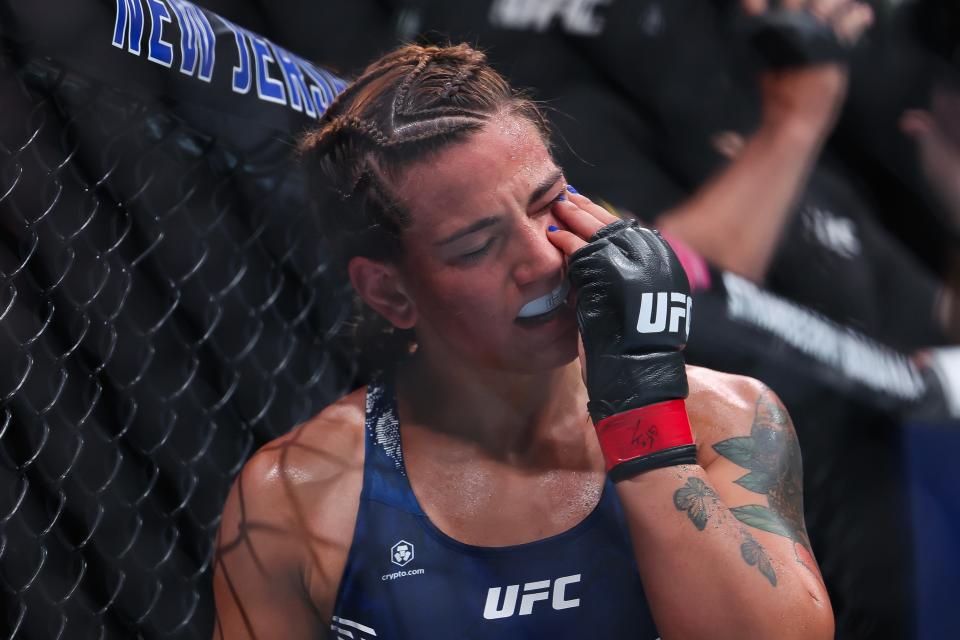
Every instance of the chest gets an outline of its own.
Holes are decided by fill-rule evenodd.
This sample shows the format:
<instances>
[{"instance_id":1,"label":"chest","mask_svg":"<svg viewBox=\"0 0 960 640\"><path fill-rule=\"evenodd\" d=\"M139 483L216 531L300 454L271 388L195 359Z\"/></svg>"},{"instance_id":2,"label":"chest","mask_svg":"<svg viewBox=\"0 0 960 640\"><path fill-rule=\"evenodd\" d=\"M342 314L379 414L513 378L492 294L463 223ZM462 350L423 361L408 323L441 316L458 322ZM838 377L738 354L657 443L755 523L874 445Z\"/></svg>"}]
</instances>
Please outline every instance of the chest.
<instances>
[{"instance_id":1,"label":"chest","mask_svg":"<svg viewBox=\"0 0 960 640\"><path fill-rule=\"evenodd\" d=\"M589 505L585 517L556 535L541 536L545 529L526 526L539 518L534 513L516 514L514 522L498 524L502 531L486 530L484 544L470 545L470 537L479 537L482 526L467 524L462 530L421 511L425 498L415 505L394 490L407 482L394 478L393 487L383 483L370 487L359 508L357 530L340 587L333 620L334 625L365 637L388 635L393 638L445 637L463 639L625 637L653 640L657 635L648 609L615 493L609 485L597 505ZM472 512L498 521L510 512L489 505ZM518 505L543 505L541 500L528 500ZM430 507L435 515L443 511L435 504ZM549 478L542 482L549 486L559 479ZM509 544L515 538L522 544Z\"/></svg>"},{"instance_id":2,"label":"chest","mask_svg":"<svg viewBox=\"0 0 960 640\"><path fill-rule=\"evenodd\" d=\"M595 509L603 493L604 475L599 470L578 468L568 469L519 469L501 464L476 462L459 465L436 464L428 460L408 460L408 472L412 489L421 507L432 522L448 536L463 543L485 546L505 546L527 543L567 531L581 522Z\"/></svg>"}]
</instances>

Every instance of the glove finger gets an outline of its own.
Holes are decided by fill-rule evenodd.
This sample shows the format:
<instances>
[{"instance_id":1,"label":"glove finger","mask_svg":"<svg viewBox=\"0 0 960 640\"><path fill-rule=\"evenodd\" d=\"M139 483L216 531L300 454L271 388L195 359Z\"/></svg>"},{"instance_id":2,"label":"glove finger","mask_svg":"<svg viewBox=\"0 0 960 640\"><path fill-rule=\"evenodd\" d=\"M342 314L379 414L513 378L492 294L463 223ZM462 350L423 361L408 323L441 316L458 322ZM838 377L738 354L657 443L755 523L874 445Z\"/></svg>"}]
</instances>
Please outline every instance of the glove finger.
<instances>
[{"instance_id":1,"label":"glove finger","mask_svg":"<svg viewBox=\"0 0 960 640\"><path fill-rule=\"evenodd\" d=\"M573 255L569 261L568 276L572 284L577 291L578 305L585 299L589 299L592 304L598 304L602 301L619 300L622 274L618 266L628 261L620 249L610 244L609 240L603 239L588 244Z\"/></svg>"},{"instance_id":2,"label":"glove finger","mask_svg":"<svg viewBox=\"0 0 960 640\"><path fill-rule=\"evenodd\" d=\"M591 240L593 241L613 235L617 233L622 229L626 227L633 226L638 227L639 225L636 220L631 220L621 219L613 223L605 226L598 230Z\"/></svg>"},{"instance_id":3,"label":"glove finger","mask_svg":"<svg viewBox=\"0 0 960 640\"><path fill-rule=\"evenodd\" d=\"M609 238L626 255L632 260L639 261L643 260L661 262L664 266L668 266L667 257L663 250L664 241L652 230L644 227L632 226Z\"/></svg>"},{"instance_id":4,"label":"glove finger","mask_svg":"<svg viewBox=\"0 0 960 640\"><path fill-rule=\"evenodd\" d=\"M581 269L589 269L593 268L592 261L594 254L603 250L608 243L606 240L597 240L595 239L579 249L569 256L568 263L571 273L576 270Z\"/></svg>"},{"instance_id":5,"label":"glove finger","mask_svg":"<svg viewBox=\"0 0 960 640\"><path fill-rule=\"evenodd\" d=\"M677 275L673 279L678 283L687 280L685 272L678 258L669 245L655 230L635 226L630 233L621 233L611 239L629 259L642 264L645 274L644 279L651 281L663 278L672 273ZM688 282L683 292L689 292Z\"/></svg>"}]
</instances>

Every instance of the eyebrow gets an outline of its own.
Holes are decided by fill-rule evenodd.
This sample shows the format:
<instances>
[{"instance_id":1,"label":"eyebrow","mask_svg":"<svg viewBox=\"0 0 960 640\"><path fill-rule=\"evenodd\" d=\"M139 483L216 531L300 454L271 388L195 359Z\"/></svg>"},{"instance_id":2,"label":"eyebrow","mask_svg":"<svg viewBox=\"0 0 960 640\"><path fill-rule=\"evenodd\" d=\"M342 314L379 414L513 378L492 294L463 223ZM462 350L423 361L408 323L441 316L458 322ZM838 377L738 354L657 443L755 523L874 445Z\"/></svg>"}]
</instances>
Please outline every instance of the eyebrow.
<instances>
[{"instance_id":1,"label":"eyebrow","mask_svg":"<svg viewBox=\"0 0 960 640\"><path fill-rule=\"evenodd\" d=\"M503 216L490 216L479 220L456 232L445 238L434 243L437 246L447 245L463 237L499 223L503 218ZM558 180L564 176L562 170L558 168L536 187L531 194L528 200L528 208L544 196Z\"/></svg>"},{"instance_id":2,"label":"eyebrow","mask_svg":"<svg viewBox=\"0 0 960 640\"><path fill-rule=\"evenodd\" d=\"M541 182L532 192L528 201L528 208L531 206L546 194L555 183L563 177L563 173L561 169L557 168L554 172L549 175L548 178Z\"/></svg>"}]
</instances>

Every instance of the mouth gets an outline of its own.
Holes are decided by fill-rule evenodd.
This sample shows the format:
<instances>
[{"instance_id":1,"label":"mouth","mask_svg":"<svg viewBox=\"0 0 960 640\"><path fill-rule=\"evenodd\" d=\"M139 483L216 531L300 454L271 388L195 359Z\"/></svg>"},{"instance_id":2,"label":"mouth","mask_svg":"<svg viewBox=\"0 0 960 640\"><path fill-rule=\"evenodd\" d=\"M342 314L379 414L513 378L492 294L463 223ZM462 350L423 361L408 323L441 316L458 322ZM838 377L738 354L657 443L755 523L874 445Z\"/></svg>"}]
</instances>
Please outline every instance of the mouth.
<instances>
[{"instance_id":1,"label":"mouth","mask_svg":"<svg viewBox=\"0 0 960 640\"><path fill-rule=\"evenodd\" d=\"M557 288L545 295L530 301L523 305L517 315L516 321L522 324L537 323L551 319L563 309L569 290L569 282L564 277Z\"/></svg>"}]
</instances>

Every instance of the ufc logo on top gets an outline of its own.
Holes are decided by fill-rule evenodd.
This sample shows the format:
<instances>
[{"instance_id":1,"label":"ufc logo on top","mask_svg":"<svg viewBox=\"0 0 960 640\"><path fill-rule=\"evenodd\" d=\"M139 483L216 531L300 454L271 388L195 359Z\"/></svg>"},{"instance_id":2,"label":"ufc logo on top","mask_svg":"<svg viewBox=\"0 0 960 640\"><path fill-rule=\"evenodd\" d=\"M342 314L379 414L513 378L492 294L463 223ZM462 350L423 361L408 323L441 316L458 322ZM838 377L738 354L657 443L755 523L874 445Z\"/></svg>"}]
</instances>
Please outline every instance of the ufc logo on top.
<instances>
[{"instance_id":1,"label":"ufc logo on top","mask_svg":"<svg viewBox=\"0 0 960 640\"><path fill-rule=\"evenodd\" d=\"M520 600L519 615L530 615L536 602L550 600L553 610L561 610L580 606L580 598L574 598L568 599L565 593L567 586L580 581L581 573L558 578L554 581L544 580L525 583L523 587L523 594ZM516 604L521 585L508 585L502 603L500 603L502 587L495 587L488 589L484 612L484 619L499 619L513 616L516 611Z\"/></svg>"},{"instance_id":2,"label":"ufc logo on top","mask_svg":"<svg viewBox=\"0 0 960 640\"><path fill-rule=\"evenodd\" d=\"M659 333L667 329L671 334L679 331L681 317L685 319L684 332L685 336L689 336L692 305L692 298L684 293L674 292L646 292L641 295L640 310L636 329L641 334ZM668 326L668 308L669 310L669 329Z\"/></svg>"}]
</instances>

